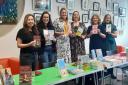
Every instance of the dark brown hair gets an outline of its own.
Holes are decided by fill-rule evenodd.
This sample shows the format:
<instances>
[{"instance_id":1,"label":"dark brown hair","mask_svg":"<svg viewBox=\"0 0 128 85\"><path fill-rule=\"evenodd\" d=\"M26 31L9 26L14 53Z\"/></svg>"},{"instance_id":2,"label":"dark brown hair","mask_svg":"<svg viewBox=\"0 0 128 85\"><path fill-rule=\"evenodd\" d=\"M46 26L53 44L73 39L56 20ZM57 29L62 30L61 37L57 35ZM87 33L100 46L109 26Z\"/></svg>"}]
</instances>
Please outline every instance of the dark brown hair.
<instances>
[{"instance_id":1,"label":"dark brown hair","mask_svg":"<svg viewBox=\"0 0 128 85\"><path fill-rule=\"evenodd\" d=\"M94 14L91 18L91 24L93 25L94 24L93 19L95 16L98 18L98 24L102 23L101 22L101 21L100 17L96 14Z\"/></svg>"},{"instance_id":2,"label":"dark brown hair","mask_svg":"<svg viewBox=\"0 0 128 85\"><path fill-rule=\"evenodd\" d=\"M78 11L74 11L72 15L72 21L74 21L73 17L75 12L77 12L79 16L79 19L78 19L80 22L80 16Z\"/></svg>"},{"instance_id":3,"label":"dark brown hair","mask_svg":"<svg viewBox=\"0 0 128 85\"><path fill-rule=\"evenodd\" d=\"M38 27L41 28L45 29L46 28L43 21L42 20L42 19L44 15L44 14L48 14L49 16L49 21L47 25L48 28L51 27L49 28L53 27L52 20L51 21L51 16L48 11L44 11L41 16L40 19L39 24L38 22Z\"/></svg>"}]
</instances>

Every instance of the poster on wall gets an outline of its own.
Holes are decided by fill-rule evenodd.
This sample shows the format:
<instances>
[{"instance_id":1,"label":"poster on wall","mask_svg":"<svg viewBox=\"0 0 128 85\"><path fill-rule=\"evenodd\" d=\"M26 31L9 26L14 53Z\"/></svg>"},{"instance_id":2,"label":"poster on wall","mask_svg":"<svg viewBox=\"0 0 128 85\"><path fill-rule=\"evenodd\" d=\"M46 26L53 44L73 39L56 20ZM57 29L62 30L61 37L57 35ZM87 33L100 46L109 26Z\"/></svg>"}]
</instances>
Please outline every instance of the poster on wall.
<instances>
[{"instance_id":1,"label":"poster on wall","mask_svg":"<svg viewBox=\"0 0 128 85\"><path fill-rule=\"evenodd\" d=\"M17 0L0 0L0 24L16 24L17 22ZM13 5L12 6L12 4L13 4Z\"/></svg>"},{"instance_id":2,"label":"poster on wall","mask_svg":"<svg viewBox=\"0 0 128 85\"><path fill-rule=\"evenodd\" d=\"M38 11L43 11L44 10L51 11L51 0L33 0L32 7L33 5L33 10Z\"/></svg>"}]
</instances>

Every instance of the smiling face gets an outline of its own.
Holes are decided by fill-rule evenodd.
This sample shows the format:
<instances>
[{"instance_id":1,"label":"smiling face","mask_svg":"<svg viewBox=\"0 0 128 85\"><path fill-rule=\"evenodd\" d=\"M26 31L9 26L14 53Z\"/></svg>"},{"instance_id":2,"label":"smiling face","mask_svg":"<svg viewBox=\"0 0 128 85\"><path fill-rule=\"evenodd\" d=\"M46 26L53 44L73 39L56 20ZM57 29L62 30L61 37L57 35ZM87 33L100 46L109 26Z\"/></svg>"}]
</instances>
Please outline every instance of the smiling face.
<instances>
[{"instance_id":1,"label":"smiling face","mask_svg":"<svg viewBox=\"0 0 128 85\"><path fill-rule=\"evenodd\" d=\"M35 20L34 22L34 17L32 16L28 16L27 21L26 23L29 28L32 28L34 26Z\"/></svg>"},{"instance_id":2,"label":"smiling face","mask_svg":"<svg viewBox=\"0 0 128 85\"><path fill-rule=\"evenodd\" d=\"M106 15L104 19L105 23L110 23L111 21L111 16L110 15Z\"/></svg>"},{"instance_id":3,"label":"smiling face","mask_svg":"<svg viewBox=\"0 0 128 85\"><path fill-rule=\"evenodd\" d=\"M92 16L92 17L91 21L92 19L92 24L96 25L100 23L100 20L98 16L99 15L96 15Z\"/></svg>"},{"instance_id":4,"label":"smiling face","mask_svg":"<svg viewBox=\"0 0 128 85\"><path fill-rule=\"evenodd\" d=\"M80 16L78 12L76 10L73 14L72 20L75 21L79 21L80 20Z\"/></svg>"},{"instance_id":5,"label":"smiling face","mask_svg":"<svg viewBox=\"0 0 128 85\"><path fill-rule=\"evenodd\" d=\"M47 13L43 15L42 20L45 25L47 25L49 21L49 13L48 15Z\"/></svg>"},{"instance_id":6,"label":"smiling face","mask_svg":"<svg viewBox=\"0 0 128 85\"><path fill-rule=\"evenodd\" d=\"M67 20L67 10L65 9L61 9L60 14L60 18L64 20Z\"/></svg>"}]
</instances>

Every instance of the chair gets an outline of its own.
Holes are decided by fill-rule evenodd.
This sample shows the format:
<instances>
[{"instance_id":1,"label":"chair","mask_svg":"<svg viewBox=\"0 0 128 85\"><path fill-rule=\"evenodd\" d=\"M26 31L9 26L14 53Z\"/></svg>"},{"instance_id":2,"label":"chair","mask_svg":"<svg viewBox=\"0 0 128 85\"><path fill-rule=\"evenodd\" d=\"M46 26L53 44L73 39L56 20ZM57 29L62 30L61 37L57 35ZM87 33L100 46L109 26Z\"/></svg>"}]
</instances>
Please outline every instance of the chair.
<instances>
[{"instance_id":1,"label":"chair","mask_svg":"<svg viewBox=\"0 0 128 85\"><path fill-rule=\"evenodd\" d=\"M11 58L0 58L0 66L1 64L4 68L8 68L7 67L11 68L12 75L18 74L19 72L19 59L14 57L9 57Z\"/></svg>"}]
</instances>

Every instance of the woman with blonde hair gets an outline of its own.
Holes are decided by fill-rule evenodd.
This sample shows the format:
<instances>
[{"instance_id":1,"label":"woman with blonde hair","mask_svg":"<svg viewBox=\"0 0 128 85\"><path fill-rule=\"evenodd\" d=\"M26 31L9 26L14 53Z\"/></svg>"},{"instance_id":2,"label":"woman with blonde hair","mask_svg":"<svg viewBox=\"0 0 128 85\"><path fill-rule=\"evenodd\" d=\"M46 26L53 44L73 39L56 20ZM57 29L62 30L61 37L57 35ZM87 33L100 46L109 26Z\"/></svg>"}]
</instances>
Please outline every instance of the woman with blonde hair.
<instances>
[{"instance_id":1,"label":"woman with blonde hair","mask_svg":"<svg viewBox=\"0 0 128 85\"><path fill-rule=\"evenodd\" d=\"M69 35L71 34L71 30L70 25L68 21L67 11L66 8L61 8L60 13L60 17L56 19L53 23L53 25L55 29L55 34L57 42L56 44L57 50L57 58L64 58L67 63L70 63L71 61L71 55L70 46Z\"/></svg>"}]
</instances>

